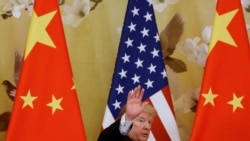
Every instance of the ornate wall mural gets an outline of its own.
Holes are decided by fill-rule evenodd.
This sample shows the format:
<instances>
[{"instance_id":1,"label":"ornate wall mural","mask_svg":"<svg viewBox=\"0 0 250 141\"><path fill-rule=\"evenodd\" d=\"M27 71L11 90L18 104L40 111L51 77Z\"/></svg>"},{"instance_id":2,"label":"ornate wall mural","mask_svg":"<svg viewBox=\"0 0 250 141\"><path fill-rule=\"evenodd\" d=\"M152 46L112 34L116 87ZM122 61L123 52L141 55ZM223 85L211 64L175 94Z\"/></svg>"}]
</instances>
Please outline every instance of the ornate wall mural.
<instances>
[{"instance_id":1,"label":"ornate wall mural","mask_svg":"<svg viewBox=\"0 0 250 141\"><path fill-rule=\"evenodd\" d=\"M127 0L58 0L61 10L65 33L78 95L87 135L88 140L92 141L97 139L100 130L111 82L120 36L127 4ZM152 0L154 6L159 33L170 87L177 121L182 141L188 141L190 136L202 79L203 71L205 65L212 26L215 9L216 1L198 0L189 1L181 0ZM1 29L0 36L0 83L2 84L0 88L0 140L3 140L6 132L14 98L19 73L22 61L22 55L26 42L33 2L32 0L0 0L0 25ZM250 0L242 0L246 23L249 31L250 27Z\"/></svg>"}]
</instances>

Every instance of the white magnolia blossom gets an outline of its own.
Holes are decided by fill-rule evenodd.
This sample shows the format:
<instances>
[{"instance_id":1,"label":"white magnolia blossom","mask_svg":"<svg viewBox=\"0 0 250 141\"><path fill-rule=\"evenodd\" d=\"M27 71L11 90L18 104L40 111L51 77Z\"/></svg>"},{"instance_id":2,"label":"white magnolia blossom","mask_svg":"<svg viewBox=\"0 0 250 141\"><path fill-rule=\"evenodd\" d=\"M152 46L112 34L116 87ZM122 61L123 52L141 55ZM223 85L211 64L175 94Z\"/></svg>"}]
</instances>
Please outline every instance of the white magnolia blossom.
<instances>
[{"instance_id":1,"label":"white magnolia blossom","mask_svg":"<svg viewBox=\"0 0 250 141\"><path fill-rule=\"evenodd\" d=\"M242 5L244 8L248 8L250 5L250 0L241 0Z\"/></svg>"},{"instance_id":2,"label":"white magnolia blossom","mask_svg":"<svg viewBox=\"0 0 250 141\"><path fill-rule=\"evenodd\" d=\"M71 26L75 27L79 25L82 21L89 13L91 8L90 1L91 0L74 0L72 4L73 5L64 5L62 6L65 13L64 17L63 15L62 17L64 25L65 24L71 25ZM20 18L22 11L24 11L28 12L28 15L31 16L33 8L34 2L34 0L0 0L0 6L1 6L3 11L6 11L1 15L8 15L4 17L6 18L11 17L17 18ZM62 0L58 0L59 4L63 3L62 2Z\"/></svg>"},{"instance_id":3,"label":"white magnolia blossom","mask_svg":"<svg viewBox=\"0 0 250 141\"><path fill-rule=\"evenodd\" d=\"M205 42L206 43L208 44L210 41L212 29L212 26L207 26L203 29L202 34L203 39Z\"/></svg>"},{"instance_id":4,"label":"white magnolia blossom","mask_svg":"<svg viewBox=\"0 0 250 141\"><path fill-rule=\"evenodd\" d=\"M77 27L88 14L89 14L91 6L90 5L90 1L88 0L74 0L74 1L72 5L65 5L64 7L64 11L66 14L66 15L62 17L63 23L66 24L71 25L73 27Z\"/></svg>"},{"instance_id":5,"label":"white magnolia blossom","mask_svg":"<svg viewBox=\"0 0 250 141\"><path fill-rule=\"evenodd\" d=\"M9 0L8 3L5 4L3 8L4 11L10 11L12 12L12 16L16 18L19 18L21 15L21 11L24 10L28 11L30 15L33 7L34 6L30 4L33 3L33 0L32 1L28 0Z\"/></svg>"},{"instance_id":6,"label":"white magnolia blossom","mask_svg":"<svg viewBox=\"0 0 250 141\"><path fill-rule=\"evenodd\" d=\"M25 4L15 4L13 7L12 11L12 15L16 18L19 18L21 15L21 10L25 9Z\"/></svg>"},{"instance_id":7,"label":"white magnolia blossom","mask_svg":"<svg viewBox=\"0 0 250 141\"><path fill-rule=\"evenodd\" d=\"M208 53L208 47L211 36L211 32L212 28L211 26L207 26L203 29L202 33L202 37L204 42L202 43L200 43L200 38L198 37L192 38L194 39L188 38L184 41L180 42L181 43L177 44L177 48L180 52L181 53L188 58L188 60L195 62L200 66L203 68L205 65Z\"/></svg>"},{"instance_id":8,"label":"white magnolia blossom","mask_svg":"<svg viewBox=\"0 0 250 141\"><path fill-rule=\"evenodd\" d=\"M21 10L23 10L25 8L24 5L16 5L13 7L12 14L13 16L17 18L19 18L21 15Z\"/></svg>"},{"instance_id":9,"label":"white magnolia blossom","mask_svg":"<svg viewBox=\"0 0 250 141\"><path fill-rule=\"evenodd\" d=\"M207 57L208 49L208 44L204 43L198 44L200 40L200 38L199 37L195 37L194 39L189 38L184 41L181 43L177 45L177 50L178 48L180 52L188 58L188 60L198 63L201 67L203 67L205 66L205 62Z\"/></svg>"},{"instance_id":10,"label":"white magnolia blossom","mask_svg":"<svg viewBox=\"0 0 250 141\"><path fill-rule=\"evenodd\" d=\"M167 6L167 5L171 4L175 4L179 2L179 0L152 0L153 6L154 4L154 9L158 12L163 12Z\"/></svg>"}]
</instances>

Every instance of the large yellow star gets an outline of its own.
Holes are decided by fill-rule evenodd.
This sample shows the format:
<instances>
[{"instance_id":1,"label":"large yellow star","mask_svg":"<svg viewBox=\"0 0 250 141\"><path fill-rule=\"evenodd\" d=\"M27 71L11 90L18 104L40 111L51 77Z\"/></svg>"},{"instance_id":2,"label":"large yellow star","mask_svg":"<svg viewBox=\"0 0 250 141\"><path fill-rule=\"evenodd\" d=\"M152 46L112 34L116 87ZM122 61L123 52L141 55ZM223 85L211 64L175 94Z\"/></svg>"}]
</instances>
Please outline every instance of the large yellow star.
<instances>
[{"instance_id":1,"label":"large yellow star","mask_svg":"<svg viewBox=\"0 0 250 141\"><path fill-rule=\"evenodd\" d=\"M217 94L213 94L211 88L210 88L208 93L202 94L202 95L205 99L205 101L203 105L205 105L209 103L213 106L214 106L214 100L218 95Z\"/></svg>"},{"instance_id":2,"label":"large yellow star","mask_svg":"<svg viewBox=\"0 0 250 141\"><path fill-rule=\"evenodd\" d=\"M27 107L25 106L30 106L33 110L33 101L38 98L34 96L31 96L30 90L29 90L26 96L20 96L22 100L23 99L24 102L22 108Z\"/></svg>"},{"instance_id":3,"label":"large yellow star","mask_svg":"<svg viewBox=\"0 0 250 141\"><path fill-rule=\"evenodd\" d=\"M53 96L55 95L52 95L52 101L46 105L52 108L52 114L54 114L54 113L57 109L62 110L63 110L63 109L60 104L63 98L57 99Z\"/></svg>"},{"instance_id":4,"label":"large yellow star","mask_svg":"<svg viewBox=\"0 0 250 141\"><path fill-rule=\"evenodd\" d=\"M234 93L233 95L233 99L227 103L233 106L233 111L234 113L237 108L242 108L243 109L244 108L241 102L244 97L245 96L237 97Z\"/></svg>"},{"instance_id":5,"label":"large yellow star","mask_svg":"<svg viewBox=\"0 0 250 141\"><path fill-rule=\"evenodd\" d=\"M27 40L26 50L25 51L25 55L24 59L26 59L29 54L32 50L37 42L39 42L47 45L53 48L56 48L52 40L46 30L46 29L48 25L49 24L56 13L58 11L53 11L44 15L38 17L35 11L35 9L32 16L32 22L31 20L30 28Z\"/></svg>"},{"instance_id":6,"label":"large yellow star","mask_svg":"<svg viewBox=\"0 0 250 141\"><path fill-rule=\"evenodd\" d=\"M220 15L216 12L215 16L214 23L212 31L210 43L209 48L209 54L214 47L218 40L236 47L237 46L234 40L231 36L227 28L227 27L232 20L236 13L237 13L238 9L232 11L222 15Z\"/></svg>"}]
</instances>

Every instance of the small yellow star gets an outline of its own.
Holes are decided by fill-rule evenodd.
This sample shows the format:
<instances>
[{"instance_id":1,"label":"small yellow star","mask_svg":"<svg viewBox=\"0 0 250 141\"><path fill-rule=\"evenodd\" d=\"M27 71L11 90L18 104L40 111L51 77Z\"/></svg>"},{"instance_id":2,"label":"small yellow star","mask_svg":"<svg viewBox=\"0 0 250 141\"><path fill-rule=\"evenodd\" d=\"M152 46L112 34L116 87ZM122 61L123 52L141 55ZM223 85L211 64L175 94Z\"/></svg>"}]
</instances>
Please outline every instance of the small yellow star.
<instances>
[{"instance_id":1,"label":"small yellow star","mask_svg":"<svg viewBox=\"0 0 250 141\"><path fill-rule=\"evenodd\" d=\"M214 23L212 31L210 43L209 48L209 54L217 42L219 40L223 42L231 45L236 47L237 46L234 40L231 36L227 28L227 27L232 20L236 13L237 13L238 9L232 11L222 15L219 15L216 11L215 20L214 18Z\"/></svg>"},{"instance_id":2,"label":"small yellow star","mask_svg":"<svg viewBox=\"0 0 250 141\"><path fill-rule=\"evenodd\" d=\"M211 88L210 88L208 93L205 93L201 95L205 98L205 101L203 105L205 105L209 103L213 106L214 106L214 100L218 95L217 94L213 94Z\"/></svg>"},{"instance_id":3,"label":"small yellow star","mask_svg":"<svg viewBox=\"0 0 250 141\"><path fill-rule=\"evenodd\" d=\"M46 30L46 29L48 25L49 24L56 13L58 11L54 11L42 16L38 17L35 11L34 10L32 17L32 22L31 20L30 28L27 40L27 46L25 51L25 55L24 59L26 59L29 54L34 47L37 42L39 42L47 45L53 48L56 48L52 40Z\"/></svg>"},{"instance_id":4,"label":"small yellow star","mask_svg":"<svg viewBox=\"0 0 250 141\"><path fill-rule=\"evenodd\" d=\"M237 97L234 93L233 96L233 100L232 100L227 103L233 106L233 111L234 113L237 108L242 108L243 109L244 108L241 102L244 97L245 96Z\"/></svg>"},{"instance_id":5,"label":"small yellow star","mask_svg":"<svg viewBox=\"0 0 250 141\"><path fill-rule=\"evenodd\" d=\"M53 96L55 95L52 95L52 101L46 105L52 108L52 114L54 114L57 109L62 110L63 110L63 109L60 104L63 99L64 98L57 99Z\"/></svg>"},{"instance_id":6,"label":"small yellow star","mask_svg":"<svg viewBox=\"0 0 250 141\"><path fill-rule=\"evenodd\" d=\"M24 103L22 107L23 108L27 106L31 107L33 110L33 101L38 98L34 96L31 96L30 90L29 90L26 96L20 96L22 100L23 98Z\"/></svg>"}]
</instances>

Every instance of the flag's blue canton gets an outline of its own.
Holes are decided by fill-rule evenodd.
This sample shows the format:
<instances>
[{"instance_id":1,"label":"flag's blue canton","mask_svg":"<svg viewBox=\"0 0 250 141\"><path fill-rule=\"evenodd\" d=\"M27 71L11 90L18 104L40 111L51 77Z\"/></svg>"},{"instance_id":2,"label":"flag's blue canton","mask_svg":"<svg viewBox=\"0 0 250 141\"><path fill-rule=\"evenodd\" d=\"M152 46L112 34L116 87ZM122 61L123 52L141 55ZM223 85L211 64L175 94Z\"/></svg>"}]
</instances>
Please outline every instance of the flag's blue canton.
<instances>
[{"instance_id":1,"label":"flag's blue canton","mask_svg":"<svg viewBox=\"0 0 250 141\"><path fill-rule=\"evenodd\" d=\"M135 86L140 85L145 89L144 99L148 98L156 92L160 90L168 84L163 58L160 45L159 37L154 14L152 2L144 0L129 0L124 22L118 53L113 78L112 84L108 101L108 105L115 119L119 115L120 109L126 102L128 92L134 88Z\"/></svg>"}]
</instances>

